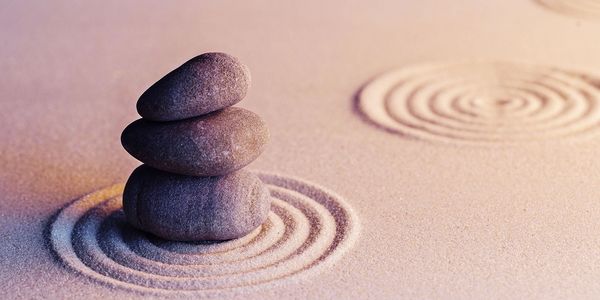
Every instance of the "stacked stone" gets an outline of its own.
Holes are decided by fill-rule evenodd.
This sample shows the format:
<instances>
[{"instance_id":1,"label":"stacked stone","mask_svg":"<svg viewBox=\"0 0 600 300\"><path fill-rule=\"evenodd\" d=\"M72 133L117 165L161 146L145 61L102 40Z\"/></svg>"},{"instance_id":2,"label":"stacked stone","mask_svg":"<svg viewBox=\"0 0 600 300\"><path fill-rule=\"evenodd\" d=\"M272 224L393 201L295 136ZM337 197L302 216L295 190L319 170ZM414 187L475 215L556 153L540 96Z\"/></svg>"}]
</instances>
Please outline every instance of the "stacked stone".
<instances>
[{"instance_id":1,"label":"stacked stone","mask_svg":"<svg viewBox=\"0 0 600 300\"><path fill-rule=\"evenodd\" d=\"M137 103L137 109L142 118L131 123L123 132L121 138L123 147L133 156L144 163L132 173L126 184L123 196L123 207L127 220L132 226L165 239L181 241L226 240L241 237L252 231L264 222L270 209L270 197L267 188L254 174L242 169L260 155L269 138L269 132L263 120L253 112L238 107L230 107L244 98L250 83L249 69L235 58L223 53L206 53L191 59L162 78L141 95Z\"/></svg>"}]
</instances>

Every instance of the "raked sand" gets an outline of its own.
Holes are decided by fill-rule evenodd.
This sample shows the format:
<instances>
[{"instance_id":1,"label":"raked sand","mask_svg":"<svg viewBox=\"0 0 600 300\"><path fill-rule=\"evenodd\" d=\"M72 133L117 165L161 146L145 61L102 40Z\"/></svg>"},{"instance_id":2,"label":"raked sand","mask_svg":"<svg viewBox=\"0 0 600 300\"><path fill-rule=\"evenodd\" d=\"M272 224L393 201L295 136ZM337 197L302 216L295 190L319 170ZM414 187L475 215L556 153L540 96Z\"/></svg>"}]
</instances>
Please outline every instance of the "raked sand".
<instances>
[{"instance_id":1,"label":"raked sand","mask_svg":"<svg viewBox=\"0 0 600 300\"><path fill-rule=\"evenodd\" d=\"M409 298L597 298L600 293L600 161L597 154L600 143L600 5L592 1L529 0L440 2L410 1L323 3L319 1L285 2L181 2L170 5L159 1L129 2L4 2L0 14L4 45L0 49L0 167L0 299L79 298L93 299L167 297L263 299L299 298L386 299ZM248 96L239 104L266 118L272 137L266 151L250 166L270 186L274 206L266 224L242 239L218 244L169 243L136 231L125 225L120 207L121 186L138 163L123 150L118 139L123 128L137 117L134 103L142 92L164 74L196 54L211 51L231 52L250 67L253 81Z\"/></svg>"}]
</instances>

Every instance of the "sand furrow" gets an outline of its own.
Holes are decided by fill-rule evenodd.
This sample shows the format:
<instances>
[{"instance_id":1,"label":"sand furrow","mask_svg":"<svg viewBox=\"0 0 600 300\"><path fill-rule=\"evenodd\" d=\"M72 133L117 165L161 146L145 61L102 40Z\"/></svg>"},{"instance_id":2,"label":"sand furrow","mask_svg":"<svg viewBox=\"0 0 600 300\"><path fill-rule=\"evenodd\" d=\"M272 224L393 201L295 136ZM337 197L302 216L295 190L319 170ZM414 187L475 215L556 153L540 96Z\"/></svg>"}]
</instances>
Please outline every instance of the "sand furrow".
<instances>
[{"instance_id":1,"label":"sand furrow","mask_svg":"<svg viewBox=\"0 0 600 300\"><path fill-rule=\"evenodd\" d=\"M61 211L51 227L50 239L54 249L64 263L73 269L92 278L108 284L143 292L172 293L192 293L198 295L218 294L233 290L253 288L267 284L278 284L286 280L314 273L327 263L333 262L350 247L358 234L358 225L355 214L340 197L322 188L300 180L278 175L258 173L262 180L270 187L273 200L271 212L266 223L247 236L237 240L216 243L185 243L165 241L139 231L127 225L122 211L121 196L123 185L118 185L93 193L74 202Z\"/></svg>"},{"instance_id":2,"label":"sand furrow","mask_svg":"<svg viewBox=\"0 0 600 300\"><path fill-rule=\"evenodd\" d=\"M600 122L600 87L597 79L588 75L554 68L518 63L476 61L457 63L438 63L402 68L385 73L366 85L357 98L359 110L371 121L380 127L399 134L429 141L468 144L480 144L495 145L547 140L562 140L592 136L597 133Z\"/></svg>"}]
</instances>

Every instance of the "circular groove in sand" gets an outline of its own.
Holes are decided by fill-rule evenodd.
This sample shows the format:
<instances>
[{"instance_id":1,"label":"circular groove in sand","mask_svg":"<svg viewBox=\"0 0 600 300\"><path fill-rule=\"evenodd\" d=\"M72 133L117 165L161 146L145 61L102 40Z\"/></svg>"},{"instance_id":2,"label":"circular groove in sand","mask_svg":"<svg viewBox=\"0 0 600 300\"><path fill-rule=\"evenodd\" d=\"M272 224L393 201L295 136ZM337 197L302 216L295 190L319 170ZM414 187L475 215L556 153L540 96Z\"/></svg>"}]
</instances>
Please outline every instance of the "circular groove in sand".
<instances>
[{"instance_id":1,"label":"circular groove in sand","mask_svg":"<svg viewBox=\"0 0 600 300\"><path fill-rule=\"evenodd\" d=\"M592 17L596 18L600 17L600 1L596 0L537 0L535 1L545 7L560 13L570 15L584 17Z\"/></svg>"},{"instance_id":2,"label":"circular groove in sand","mask_svg":"<svg viewBox=\"0 0 600 300\"><path fill-rule=\"evenodd\" d=\"M590 136L598 132L600 121L600 79L581 73L566 71L555 68L508 62L465 62L457 63L419 65L390 71L373 80L362 89L357 100L358 107L367 118L380 127L395 133L425 140L455 143L486 144L516 143Z\"/></svg>"},{"instance_id":3,"label":"circular groove in sand","mask_svg":"<svg viewBox=\"0 0 600 300\"><path fill-rule=\"evenodd\" d=\"M164 241L135 230L126 224L122 210L121 199L123 185L119 184L96 192L77 200L62 210L51 225L50 238L54 250L69 267L87 276L107 284L145 292L168 293L192 293L196 295L219 294L230 290L249 289L270 284L276 285L290 278L296 278L312 274L335 261L353 244L358 234L357 218L350 207L337 195L320 187L298 179L259 172L260 177L269 187L273 198L272 209L266 223L245 237L220 243L184 243Z\"/></svg>"}]
</instances>

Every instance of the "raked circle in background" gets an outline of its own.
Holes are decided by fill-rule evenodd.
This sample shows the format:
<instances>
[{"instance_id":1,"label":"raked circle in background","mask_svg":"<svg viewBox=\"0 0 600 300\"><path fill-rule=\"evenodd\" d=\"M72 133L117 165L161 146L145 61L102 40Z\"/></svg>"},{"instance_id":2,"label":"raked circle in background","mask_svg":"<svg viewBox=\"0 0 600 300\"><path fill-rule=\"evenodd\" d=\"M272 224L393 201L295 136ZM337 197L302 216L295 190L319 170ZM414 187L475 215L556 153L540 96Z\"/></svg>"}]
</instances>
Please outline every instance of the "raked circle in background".
<instances>
[{"instance_id":1,"label":"raked circle in background","mask_svg":"<svg viewBox=\"0 0 600 300\"><path fill-rule=\"evenodd\" d=\"M359 94L357 106L369 120L383 128L395 133L429 141L454 143L487 144L517 143L588 136L598 132L600 124L600 78L555 68L516 63L475 61L459 63L436 63L403 68L387 72L366 85Z\"/></svg>"},{"instance_id":2,"label":"raked circle in background","mask_svg":"<svg viewBox=\"0 0 600 300\"><path fill-rule=\"evenodd\" d=\"M259 172L259 177L267 184L273 197L272 210L265 224L243 238L219 243L186 243L161 240L136 230L126 224L122 208L121 197L124 185L120 184L93 193L77 200L63 209L57 216L50 229L50 239L54 250L67 266L89 277L111 285L144 292L165 293L190 293L196 296L220 295L224 292L262 287L266 284L285 283L286 279L296 279L302 276L312 274L335 261L353 244L358 235L359 225L355 214L345 201L330 191L298 179Z\"/></svg>"},{"instance_id":3,"label":"raked circle in background","mask_svg":"<svg viewBox=\"0 0 600 300\"><path fill-rule=\"evenodd\" d=\"M576 16L587 17L600 18L600 0L536 0L536 2L550 9L563 14L571 15Z\"/></svg>"}]
</instances>

